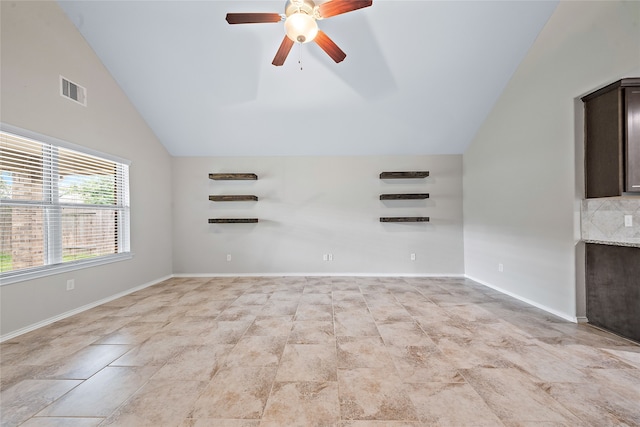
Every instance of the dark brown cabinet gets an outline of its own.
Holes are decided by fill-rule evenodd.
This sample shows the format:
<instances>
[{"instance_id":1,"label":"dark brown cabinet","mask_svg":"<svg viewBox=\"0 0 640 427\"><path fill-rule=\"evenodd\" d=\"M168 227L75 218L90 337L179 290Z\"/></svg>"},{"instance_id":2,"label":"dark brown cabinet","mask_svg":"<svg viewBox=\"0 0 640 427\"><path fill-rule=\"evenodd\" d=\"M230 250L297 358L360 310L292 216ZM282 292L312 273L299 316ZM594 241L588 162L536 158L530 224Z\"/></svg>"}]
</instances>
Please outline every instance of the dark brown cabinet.
<instances>
[{"instance_id":1,"label":"dark brown cabinet","mask_svg":"<svg viewBox=\"0 0 640 427\"><path fill-rule=\"evenodd\" d=\"M585 189L587 198L619 196L624 192L640 192L640 78L625 78L596 91L582 98L585 108Z\"/></svg>"},{"instance_id":2,"label":"dark brown cabinet","mask_svg":"<svg viewBox=\"0 0 640 427\"><path fill-rule=\"evenodd\" d=\"M586 247L586 274L587 314L588 322L636 341L640 341L640 248L620 246L593 244L588 243Z\"/></svg>"}]
</instances>

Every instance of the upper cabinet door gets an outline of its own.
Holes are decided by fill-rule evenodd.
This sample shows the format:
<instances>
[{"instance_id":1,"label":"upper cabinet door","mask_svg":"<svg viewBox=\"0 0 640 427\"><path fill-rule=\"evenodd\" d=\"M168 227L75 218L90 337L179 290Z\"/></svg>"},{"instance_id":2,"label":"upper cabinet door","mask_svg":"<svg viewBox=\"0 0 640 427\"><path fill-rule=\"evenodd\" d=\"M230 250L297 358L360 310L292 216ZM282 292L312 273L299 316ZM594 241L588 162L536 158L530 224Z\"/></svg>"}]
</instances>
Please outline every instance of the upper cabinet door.
<instances>
[{"instance_id":1,"label":"upper cabinet door","mask_svg":"<svg viewBox=\"0 0 640 427\"><path fill-rule=\"evenodd\" d=\"M640 193L640 78L624 78L583 97L585 112L585 198L594 198L620 196L623 192Z\"/></svg>"},{"instance_id":2,"label":"upper cabinet door","mask_svg":"<svg viewBox=\"0 0 640 427\"><path fill-rule=\"evenodd\" d=\"M585 101L585 172L586 198L593 198L617 196L622 195L624 181L623 143L624 125L622 113L623 106L622 93L616 89L598 95Z\"/></svg>"},{"instance_id":3,"label":"upper cabinet door","mask_svg":"<svg viewBox=\"0 0 640 427\"><path fill-rule=\"evenodd\" d=\"M627 87L625 91L626 123L626 150L625 154L626 160L626 182L625 191L630 192L636 192L640 193L640 87Z\"/></svg>"}]
</instances>

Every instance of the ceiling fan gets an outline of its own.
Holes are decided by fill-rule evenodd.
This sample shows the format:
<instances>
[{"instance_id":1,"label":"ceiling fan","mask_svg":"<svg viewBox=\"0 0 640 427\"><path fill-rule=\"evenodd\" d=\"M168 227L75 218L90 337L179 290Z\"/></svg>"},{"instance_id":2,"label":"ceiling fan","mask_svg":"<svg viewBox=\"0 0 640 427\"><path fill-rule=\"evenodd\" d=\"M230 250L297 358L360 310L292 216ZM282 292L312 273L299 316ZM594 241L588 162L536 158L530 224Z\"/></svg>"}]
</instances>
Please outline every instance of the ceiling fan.
<instances>
[{"instance_id":1,"label":"ceiling fan","mask_svg":"<svg viewBox=\"0 0 640 427\"><path fill-rule=\"evenodd\" d=\"M337 63L343 61L346 55L325 33L318 29L317 21L373 5L371 0L333 0L317 5L311 0L288 0L286 5L284 14L272 13L228 13L225 18L229 24L268 23L284 22L286 34L273 60L272 64L276 66L282 66L295 42L304 43L314 41Z\"/></svg>"}]
</instances>

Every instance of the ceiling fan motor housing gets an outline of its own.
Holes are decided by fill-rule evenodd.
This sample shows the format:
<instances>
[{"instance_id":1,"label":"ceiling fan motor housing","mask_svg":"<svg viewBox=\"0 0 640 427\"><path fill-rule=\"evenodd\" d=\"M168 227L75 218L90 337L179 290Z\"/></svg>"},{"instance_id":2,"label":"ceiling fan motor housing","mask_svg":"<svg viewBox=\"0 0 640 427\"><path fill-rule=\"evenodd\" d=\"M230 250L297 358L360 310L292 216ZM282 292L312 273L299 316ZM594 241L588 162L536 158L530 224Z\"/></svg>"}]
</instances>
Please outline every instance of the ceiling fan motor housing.
<instances>
[{"instance_id":1,"label":"ceiling fan motor housing","mask_svg":"<svg viewBox=\"0 0 640 427\"><path fill-rule=\"evenodd\" d=\"M294 13L301 12L306 14L315 18L314 13L315 3L311 0L288 0L285 9L285 15L288 17Z\"/></svg>"}]
</instances>

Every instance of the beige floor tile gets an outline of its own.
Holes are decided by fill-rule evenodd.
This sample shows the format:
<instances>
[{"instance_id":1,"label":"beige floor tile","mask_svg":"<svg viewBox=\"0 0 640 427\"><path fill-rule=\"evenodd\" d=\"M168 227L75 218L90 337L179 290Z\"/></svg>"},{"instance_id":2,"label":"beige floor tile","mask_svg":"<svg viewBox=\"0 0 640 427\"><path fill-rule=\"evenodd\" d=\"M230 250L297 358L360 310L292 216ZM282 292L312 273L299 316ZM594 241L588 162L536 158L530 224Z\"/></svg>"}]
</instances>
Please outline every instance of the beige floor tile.
<instances>
[{"instance_id":1,"label":"beige floor tile","mask_svg":"<svg viewBox=\"0 0 640 427\"><path fill-rule=\"evenodd\" d=\"M430 301L426 303L416 302L412 302L402 303L405 309L414 319L421 318L423 323L438 322L449 322L453 320L453 315L449 314L445 309L438 306Z\"/></svg>"},{"instance_id":2,"label":"beige floor tile","mask_svg":"<svg viewBox=\"0 0 640 427\"><path fill-rule=\"evenodd\" d=\"M602 350L608 353L613 355L627 364L631 365L637 369L640 369L640 346L625 345L620 347L610 348L603 348Z\"/></svg>"},{"instance_id":3,"label":"beige floor tile","mask_svg":"<svg viewBox=\"0 0 640 427\"><path fill-rule=\"evenodd\" d=\"M430 301L425 296L418 292L418 290L412 288L408 285L404 285L401 289L393 291L393 295L398 302L404 306L406 304L413 305L417 304L426 305L430 304Z\"/></svg>"},{"instance_id":4,"label":"beige floor tile","mask_svg":"<svg viewBox=\"0 0 640 427\"><path fill-rule=\"evenodd\" d=\"M276 377L277 381L307 381L318 382L337 381L336 349L334 344L286 344L281 362Z\"/></svg>"},{"instance_id":5,"label":"beige floor tile","mask_svg":"<svg viewBox=\"0 0 640 427\"><path fill-rule=\"evenodd\" d=\"M2 354L2 364L12 364L29 365L50 366L57 363L62 363L66 358L93 343L101 337L98 336L60 336L39 347L27 346L15 344L23 349L10 355L6 353Z\"/></svg>"},{"instance_id":6,"label":"beige floor tile","mask_svg":"<svg viewBox=\"0 0 640 427\"><path fill-rule=\"evenodd\" d=\"M334 290L332 293L332 299L334 305L341 303L345 303L350 302L356 304L366 304L364 297L357 286L353 285L355 286L355 290Z\"/></svg>"},{"instance_id":7,"label":"beige floor tile","mask_svg":"<svg viewBox=\"0 0 640 427\"><path fill-rule=\"evenodd\" d=\"M293 316L280 316L276 317L258 317L247 331L245 335L250 336L288 336L293 326Z\"/></svg>"},{"instance_id":8,"label":"beige floor tile","mask_svg":"<svg viewBox=\"0 0 640 427\"><path fill-rule=\"evenodd\" d=\"M467 304L463 305L459 305L449 306L445 309L449 315L451 315L454 319L457 318L469 322L492 323L500 320L499 316L484 308L481 304L477 305L473 304Z\"/></svg>"},{"instance_id":9,"label":"beige floor tile","mask_svg":"<svg viewBox=\"0 0 640 427\"><path fill-rule=\"evenodd\" d=\"M230 306L233 300L209 300L199 304L186 307L185 316L190 317L218 317L224 310Z\"/></svg>"},{"instance_id":10,"label":"beige floor tile","mask_svg":"<svg viewBox=\"0 0 640 427\"><path fill-rule=\"evenodd\" d=\"M201 344L236 344L244 334L253 322L253 320L233 321L222 321L218 320L215 324L211 325L211 329L205 335L200 336Z\"/></svg>"},{"instance_id":11,"label":"beige floor tile","mask_svg":"<svg viewBox=\"0 0 640 427\"><path fill-rule=\"evenodd\" d=\"M544 349L536 345L530 345L526 346L512 347L498 350L501 356L512 363L516 367L529 374L533 377L535 382L588 382L590 378L583 372L574 368L570 365Z\"/></svg>"},{"instance_id":12,"label":"beige floor tile","mask_svg":"<svg viewBox=\"0 0 640 427\"><path fill-rule=\"evenodd\" d=\"M633 400L640 400L640 370L636 369L591 369L586 371L589 376L589 382L596 382L607 388L609 388L622 395L628 397Z\"/></svg>"},{"instance_id":13,"label":"beige floor tile","mask_svg":"<svg viewBox=\"0 0 640 427\"><path fill-rule=\"evenodd\" d=\"M79 380L24 380L0 393L1 410L2 418L2 426L17 426L32 416L81 383Z\"/></svg>"},{"instance_id":14,"label":"beige floor tile","mask_svg":"<svg viewBox=\"0 0 640 427\"><path fill-rule=\"evenodd\" d=\"M426 427L425 425L419 422L405 421L379 421L369 420L365 421L359 420L350 420L346 421L342 421L338 423L338 427Z\"/></svg>"},{"instance_id":15,"label":"beige floor tile","mask_svg":"<svg viewBox=\"0 0 640 427\"><path fill-rule=\"evenodd\" d=\"M258 305L249 305L235 306L231 305L219 314L216 320L221 321L246 321L253 322L256 318L261 312L264 306Z\"/></svg>"},{"instance_id":16,"label":"beige floor tile","mask_svg":"<svg viewBox=\"0 0 640 427\"><path fill-rule=\"evenodd\" d=\"M234 367L277 367L280 361L281 356L286 343L286 336L244 336L236 345L230 353L226 356L225 366Z\"/></svg>"},{"instance_id":17,"label":"beige floor tile","mask_svg":"<svg viewBox=\"0 0 640 427\"><path fill-rule=\"evenodd\" d=\"M601 349L580 343L575 343L570 339L568 343L564 343L561 339L544 339L539 339L539 345L549 352L561 358L566 362L577 368L588 369L628 369L633 368L633 365L628 363L614 355Z\"/></svg>"},{"instance_id":18,"label":"beige floor tile","mask_svg":"<svg viewBox=\"0 0 640 427\"><path fill-rule=\"evenodd\" d=\"M287 342L294 344L312 344L335 343L334 326L332 321L295 321Z\"/></svg>"},{"instance_id":19,"label":"beige floor tile","mask_svg":"<svg viewBox=\"0 0 640 427\"><path fill-rule=\"evenodd\" d=\"M202 393L194 405L188 418L253 419L260 419L272 386L276 373L276 367L258 368L234 367L220 370Z\"/></svg>"},{"instance_id":20,"label":"beige floor tile","mask_svg":"<svg viewBox=\"0 0 640 427\"><path fill-rule=\"evenodd\" d=\"M576 427L570 424L559 422L543 422L529 421L531 422L525 421L513 421L509 420L507 421L503 421L503 425L506 427Z\"/></svg>"},{"instance_id":21,"label":"beige floor tile","mask_svg":"<svg viewBox=\"0 0 640 427\"><path fill-rule=\"evenodd\" d=\"M367 304L370 308L389 307L402 307L393 294L387 289L376 292L371 292L363 295L364 298Z\"/></svg>"},{"instance_id":22,"label":"beige floor tile","mask_svg":"<svg viewBox=\"0 0 640 427\"><path fill-rule=\"evenodd\" d=\"M281 289L276 291L272 293L269 299L269 303L273 303L278 301L285 302L283 301L295 302L300 302L302 295L303 286L295 286L291 287L287 286Z\"/></svg>"},{"instance_id":23,"label":"beige floor tile","mask_svg":"<svg viewBox=\"0 0 640 427\"><path fill-rule=\"evenodd\" d=\"M1 392L13 386L22 381L30 379L37 379L40 373L48 368L41 366L8 365L2 365L0 368L0 392Z\"/></svg>"},{"instance_id":24,"label":"beige floor tile","mask_svg":"<svg viewBox=\"0 0 640 427\"><path fill-rule=\"evenodd\" d=\"M122 406L120 407L103 422L101 426L115 425L120 426L133 426L140 427L147 426L151 427L179 425L187 416L191 407L205 386L205 382L187 381L153 381L148 382Z\"/></svg>"},{"instance_id":25,"label":"beige floor tile","mask_svg":"<svg viewBox=\"0 0 640 427\"><path fill-rule=\"evenodd\" d=\"M208 292L201 290L198 288L191 291L184 293L181 297L176 300L171 300L170 303L171 305L186 306L190 306L199 305L204 303L209 300Z\"/></svg>"},{"instance_id":26,"label":"beige floor tile","mask_svg":"<svg viewBox=\"0 0 640 427\"><path fill-rule=\"evenodd\" d=\"M404 307L398 304L399 305L386 305L371 307L369 307L372 315L374 319L377 323L384 322L412 322L413 320L412 316L409 313Z\"/></svg>"},{"instance_id":27,"label":"beige floor tile","mask_svg":"<svg viewBox=\"0 0 640 427\"><path fill-rule=\"evenodd\" d=\"M615 389L596 383L577 384L569 383L548 383L544 388L547 393L580 418L582 425L596 426L601 427L636 426L640 425L640 386L637 386L636 398L618 393Z\"/></svg>"},{"instance_id":28,"label":"beige floor tile","mask_svg":"<svg viewBox=\"0 0 640 427\"><path fill-rule=\"evenodd\" d=\"M534 383L532 377L514 368L499 369L485 368L478 368L461 371L461 373L465 379L482 398L492 410L501 420L520 421L552 422L571 423L576 426L581 424L580 420L543 390Z\"/></svg>"},{"instance_id":29,"label":"beige floor tile","mask_svg":"<svg viewBox=\"0 0 640 427\"><path fill-rule=\"evenodd\" d=\"M416 409L420 420L428 425L455 427L464 426L488 427L501 426L501 421L492 411L472 387L464 383L421 383L408 385L408 394Z\"/></svg>"},{"instance_id":30,"label":"beige floor tile","mask_svg":"<svg viewBox=\"0 0 640 427\"><path fill-rule=\"evenodd\" d=\"M350 369L357 368L391 368L394 366L389 352L384 343L380 337L355 337L339 336L337 339L337 359L338 367Z\"/></svg>"},{"instance_id":31,"label":"beige floor tile","mask_svg":"<svg viewBox=\"0 0 640 427\"><path fill-rule=\"evenodd\" d=\"M295 317L295 321L333 321L333 305L317 305L305 302L301 302L298 307Z\"/></svg>"},{"instance_id":32,"label":"beige floor tile","mask_svg":"<svg viewBox=\"0 0 640 427\"><path fill-rule=\"evenodd\" d=\"M136 366L163 365L168 361L184 350L185 347L191 343L190 338L181 336L174 336L161 333L152 336L141 344L133 348L128 352L111 363L111 366Z\"/></svg>"},{"instance_id":33,"label":"beige floor tile","mask_svg":"<svg viewBox=\"0 0 640 427\"><path fill-rule=\"evenodd\" d=\"M110 334L106 335L94 343L99 344L111 344L116 345L139 344L147 340L148 338L157 333L165 326L167 322L146 322L136 321L128 324Z\"/></svg>"},{"instance_id":34,"label":"beige floor tile","mask_svg":"<svg viewBox=\"0 0 640 427\"><path fill-rule=\"evenodd\" d=\"M341 420L381 420L418 421L417 414L405 388L397 377L394 370L386 369L360 368L356 369L338 369L339 396L341 411Z\"/></svg>"},{"instance_id":35,"label":"beige floor tile","mask_svg":"<svg viewBox=\"0 0 640 427\"><path fill-rule=\"evenodd\" d=\"M97 319L92 319L90 315L83 315L86 313L82 313L65 320L67 321L67 328L63 332L60 328L58 331L61 331L63 336L84 335L103 336L107 335L132 322L141 319L137 316L132 317L110 316L102 316Z\"/></svg>"},{"instance_id":36,"label":"beige floor tile","mask_svg":"<svg viewBox=\"0 0 640 427\"><path fill-rule=\"evenodd\" d=\"M183 351L177 354L158 370L153 377L154 380L199 381L209 381L222 366L226 360L226 356L232 351L234 345L228 344L189 346L185 347Z\"/></svg>"},{"instance_id":37,"label":"beige floor tile","mask_svg":"<svg viewBox=\"0 0 640 427\"><path fill-rule=\"evenodd\" d=\"M379 332L387 346L431 346L435 344L422 330L418 324L412 320L411 322L398 321L383 323L377 322L377 325Z\"/></svg>"},{"instance_id":38,"label":"beige floor tile","mask_svg":"<svg viewBox=\"0 0 640 427\"><path fill-rule=\"evenodd\" d=\"M335 313L335 334L338 336L379 336L379 333L376 324L371 316L365 315L354 314L351 312L341 312L339 313Z\"/></svg>"},{"instance_id":39,"label":"beige floor tile","mask_svg":"<svg viewBox=\"0 0 640 427\"><path fill-rule=\"evenodd\" d=\"M297 426L322 427L335 426L340 418L338 395L338 387L336 382L276 382L273 387L264 412L260 426L265 427Z\"/></svg>"},{"instance_id":40,"label":"beige floor tile","mask_svg":"<svg viewBox=\"0 0 640 427\"><path fill-rule=\"evenodd\" d=\"M489 368L507 368L514 367L514 364L500 353L500 349L489 345L480 340L439 338L433 340L437 342L437 347L448 361L457 369L470 369L478 367Z\"/></svg>"},{"instance_id":41,"label":"beige floor tile","mask_svg":"<svg viewBox=\"0 0 640 427\"><path fill-rule=\"evenodd\" d=\"M198 336L205 335L216 325L216 319L213 317L209 317L181 316L170 321L161 329L161 333L169 335L184 336Z\"/></svg>"},{"instance_id":42,"label":"beige floor tile","mask_svg":"<svg viewBox=\"0 0 640 427\"><path fill-rule=\"evenodd\" d=\"M179 427L259 427L261 421L257 420L226 419L214 419L210 418L196 419L190 419L185 420Z\"/></svg>"},{"instance_id":43,"label":"beige floor tile","mask_svg":"<svg viewBox=\"0 0 640 427\"><path fill-rule=\"evenodd\" d=\"M37 377L44 379L86 379L90 377L130 350L133 347L129 345L89 345L54 365L49 366Z\"/></svg>"},{"instance_id":44,"label":"beige floor tile","mask_svg":"<svg viewBox=\"0 0 640 427\"><path fill-rule=\"evenodd\" d=\"M270 294L260 293L247 293L240 296L234 300L231 306L236 306L257 305L262 306L266 304L270 297Z\"/></svg>"},{"instance_id":45,"label":"beige floor tile","mask_svg":"<svg viewBox=\"0 0 640 427\"><path fill-rule=\"evenodd\" d=\"M448 318L444 321L435 321L428 318L426 319L422 317L414 317L422 330L437 344L444 339L451 340L455 340L459 342L463 341L468 342L477 336L471 328L471 323L463 322L455 322L450 318Z\"/></svg>"},{"instance_id":46,"label":"beige floor tile","mask_svg":"<svg viewBox=\"0 0 640 427\"><path fill-rule=\"evenodd\" d=\"M397 346L389 349L392 358L400 379L405 383L434 383L438 382L447 383L453 383L464 382L464 379L459 372L438 349L435 345L430 346L409 346L401 347Z\"/></svg>"},{"instance_id":47,"label":"beige floor tile","mask_svg":"<svg viewBox=\"0 0 640 427\"><path fill-rule=\"evenodd\" d=\"M290 300L271 300L266 304L264 305L259 313L260 316L268 317L269 316L276 316L295 315L297 310L298 304L297 300L292 301Z\"/></svg>"},{"instance_id":48,"label":"beige floor tile","mask_svg":"<svg viewBox=\"0 0 640 427\"><path fill-rule=\"evenodd\" d=\"M157 370L157 367L107 367L86 381L40 412L37 416L56 417L107 417L144 385Z\"/></svg>"},{"instance_id":49,"label":"beige floor tile","mask_svg":"<svg viewBox=\"0 0 640 427\"><path fill-rule=\"evenodd\" d=\"M493 425L511 427L639 426L637 403L640 399L640 346L594 327L571 323L463 278L324 277L227 277L219 278L174 278L22 335L0 344L0 407L3 427L24 422L29 426L142 425L192 427L233 427L329 425L333 427L404 427Z\"/></svg>"},{"instance_id":50,"label":"beige floor tile","mask_svg":"<svg viewBox=\"0 0 640 427\"><path fill-rule=\"evenodd\" d=\"M99 425L105 418L63 418L45 417L43 418L31 418L19 427L94 427Z\"/></svg>"},{"instance_id":51,"label":"beige floor tile","mask_svg":"<svg viewBox=\"0 0 640 427\"><path fill-rule=\"evenodd\" d=\"M300 299L300 304L324 305L331 305L333 301L332 294L312 293L303 294Z\"/></svg>"},{"instance_id":52,"label":"beige floor tile","mask_svg":"<svg viewBox=\"0 0 640 427\"><path fill-rule=\"evenodd\" d=\"M313 283L309 282L304 288L303 292L304 294L311 293L316 293L331 294L332 290L332 288L331 284L326 284L320 281Z\"/></svg>"}]
</instances>

